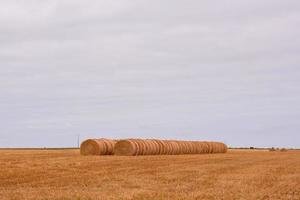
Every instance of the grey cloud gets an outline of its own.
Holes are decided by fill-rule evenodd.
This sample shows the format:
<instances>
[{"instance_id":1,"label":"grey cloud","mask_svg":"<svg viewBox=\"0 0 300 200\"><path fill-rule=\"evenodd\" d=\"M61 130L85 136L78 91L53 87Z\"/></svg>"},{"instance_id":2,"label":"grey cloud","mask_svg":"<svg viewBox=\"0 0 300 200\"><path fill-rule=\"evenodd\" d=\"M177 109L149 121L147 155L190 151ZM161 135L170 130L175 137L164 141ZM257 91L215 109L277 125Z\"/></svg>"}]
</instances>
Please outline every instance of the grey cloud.
<instances>
[{"instance_id":1,"label":"grey cloud","mask_svg":"<svg viewBox=\"0 0 300 200\"><path fill-rule=\"evenodd\" d=\"M0 1L0 118L4 125L0 133L0 146L69 146L76 145L76 138L79 133L82 139L90 137L151 137L185 139L222 140L233 146L284 146L295 147L300 146L298 132L300 128L298 122L300 93L299 44L297 38L300 33L299 22L300 3L296 1L213 1L111 1L33 1Z\"/></svg>"}]
</instances>

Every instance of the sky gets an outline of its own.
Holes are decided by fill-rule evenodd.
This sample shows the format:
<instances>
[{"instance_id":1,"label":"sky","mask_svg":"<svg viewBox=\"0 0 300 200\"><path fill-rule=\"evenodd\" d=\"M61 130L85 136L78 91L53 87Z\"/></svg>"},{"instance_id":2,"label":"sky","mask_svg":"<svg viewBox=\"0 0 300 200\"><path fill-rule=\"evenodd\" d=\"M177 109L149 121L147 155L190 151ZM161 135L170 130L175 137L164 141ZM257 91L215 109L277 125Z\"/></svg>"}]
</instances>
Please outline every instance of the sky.
<instances>
[{"instance_id":1,"label":"sky","mask_svg":"<svg viewBox=\"0 0 300 200\"><path fill-rule=\"evenodd\" d=\"M77 0L0 0L0 147L70 147L77 146L77 136L82 141L87 138L147 138L191 140L222 141L233 147L300 147L300 2L296 0L226 0L222 1L208 0L163 0L116 0L112 1L96 0L85 1Z\"/></svg>"}]
</instances>

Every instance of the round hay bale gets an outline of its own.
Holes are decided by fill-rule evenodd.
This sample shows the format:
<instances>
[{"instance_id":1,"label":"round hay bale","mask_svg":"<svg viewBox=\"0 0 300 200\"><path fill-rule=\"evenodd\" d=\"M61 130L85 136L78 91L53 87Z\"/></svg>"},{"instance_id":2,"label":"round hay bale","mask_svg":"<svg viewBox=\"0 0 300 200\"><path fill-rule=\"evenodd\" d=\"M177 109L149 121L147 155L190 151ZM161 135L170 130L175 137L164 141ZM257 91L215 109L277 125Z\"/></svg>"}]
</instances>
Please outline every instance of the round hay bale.
<instances>
[{"instance_id":1,"label":"round hay bale","mask_svg":"<svg viewBox=\"0 0 300 200\"><path fill-rule=\"evenodd\" d=\"M170 155L174 155L175 153L175 149L173 148L175 148L173 143L170 139L168 143L169 144L170 152L169 153Z\"/></svg>"},{"instance_id":2,"label":"round hay bale","mask_svg":"<svg viewBox=\"0 0 300 200\"><path fill-rule=\"evenodd\" d=\"M83 155L109 155L113 154L113 149L115 148L109 148L111 144L113 147L114 145L116 142L116 141L102 138L100 139L89 139L82 142L80 146L80 154Z\"/></svg>"},{"instance_id":3,"label":"round hay bale","mask_svg":"<svg viewBox=\"0 0 300 200\"><path fill-rule=\"evenodd\" d=\"M152 150L152 146L150 141L148 140L144 140L144 141L146 145L146 154L144 155L151 155Z\"/></svg>"},{"instance_id":4,"label":"round hay bale","mask_svg":"<svg viewBox=\"0 0 300 200\"><path fill-rule=\"evenodd\" d=\"M213 145L213 153L220 153L220 144L216 142L214 142Z\"/></svg>"},{"instance_id":5,"label":"round hay bale","mask_svg":"<svg viewBox=\"0 0 300 200\"><path fill-rule=\"evenodd\" d=\"M169 151L170 149L169 153L170 155L174 155L175 152L174 147L174 146L171 140L170 139L168 143L169 145Z\"/></svg>"},{"instance_id":6,"label":"round hay bale","mask_svg":"<svg viewBox=\"0 0 300 200\"><path fill-rule=\"evenodd\" d=\"M131 156L136 155L138 150L137 143L130 139L126 139L128 140L122 140L118 141L115 145L115 155L126 156Z\"/></svg>"},{"instance_id":7,"label":"round hay bale","mask_svg":"<svg viewBox=\"0 0 300 200\"><path fill-rule=\"evenodd\" d=\"M173 149L172 145L170 140L166 140L168 141L165 141L167 146L167 155L172 155Z\"/></svg>"},{"instance_id":8,"label":"round hay bale","mask_svg":"<svg viewBox=\"0 0 300 200\"><path fill-rule=\"evenodd\" d=\"M150 141L149 140L145 140L147 147L147 151L146 155L151 155L152 149L152 145Z\"/></svg>"},{"instance_id":9,"label":"round hay bale","mask_svg":"<svg viewBox=\"0 0 300 200\"><path fill-rule=\"evenodd\" d=\"M181 147L182 145L182 154L188 154L187 150L188 152L188 149L186 143L186 141L182 141L183 142L180 142Z\"/></svg>"},{"instance_id":10,"label":"round hay bale","mask_svg":"<svg viewBox=\"0 0 300 200\"><path fill-rule=\"evenodd\" d=\"M201 152L202 154L206 153L206 144L203 142L201 142Z\"/></svg>"},{"instance_id":11,"label":"round hay bale","mask_svg":"<svg viewBox=\"0 0 300 200\"><path fill-rule=\"evenodd\" d=\"M216 153L216 149L215 144L214 142L210 142L211 148L211 153Z\"/></svg>"},{"instance_id":12,"label":"round hay bale","mask_svg":"<svg viewBox=\"0 0 300 200\"><path fill-rule=\"evenodd\" d=\"M227 145L223 143L223 153L225 153L229 150L228 149Z\"/></svg>"},{"instance_id":13,"label":"round hay bale","mask_svg":"<svg viewBox=\"0 0 300 200\"><path fill-rule=\"evenodd\" d=\"M160 144L156 141L158 140L153 140L153 141L155 145L155 155L159 155L160 153Z\"/></svg>"},{"instance_id":14,"label":"round hay bale","mask_svg":"<svg viewBox=\"0 0 300 200\"><path fill-rule=\"evenodd\" d=\"M106 148L105 149L105 154L103 155L113 155L114 153L114 146L116 142L116 140L113 140L105 139L104 138L100 140L104 141L103 142Z\"/></svg>"},{"instance_id":15,"label":"round hay bale","mask_svg":"<svg viewBox=\"0 0 300 200\"><path fill-rule=\"evenodd\" d=\"M149 149L147 140L142 139L141 141L143 144L143 149L144 147L143 151L143 155L148 155L148 149Z\"/></svg>"},{"instance_id":16,"label":"round hay bale","mask_svg":"<svg viewBox=\"0 0 300 200\"><path fill-rule=\"evenodd\" d=\"M182 144L183 150L183 154L188 154L188 148L186 144L186 141L183 141Z\"/></svg>"},{"instance_id":17,"label":"round hay bale","mask_svg":"<svg viewBox=\"0 0 300 200\"><path fill-rule=\"evenodd\" d=\"M165 140L161 140L162 146L163 146L162 155L167 155L167 151L168 153L167 149L168 150L167 148L167 143L166 145Z\"/></svg>"},{"instance_id":18,"label":"round hay bale","mask_svg":"<svg viewBox=\"0 0 300 200\"><path fill-rule=\"evenodd\" d=\"M140 154L139 141L138 143L137 139L131 139L134 144L136 148L136 151L134 155L140 155L139 152Z\"/></svg>"},{"instance_id":19,"label":"round hay bale","mask_svg":"<svg viewBox=\"0 0 300 200\"><path fill-rule=\"evenodd\" d=\"M207 142L208 148L208 153L211 153L212 151L212 147L211 142Z\"/></svg>"},{"instance_id":20,"label":"round hay bale","mask_svg":"<svg viewBox=\"0 0 300 200\"><path fill-rule=\"evenodd\" d=\"M139 149L137 155L144 155L145 147L144 148L144 143L142 141L144 140L140 139L136 139L136 143L137 143Z\"/></svg>"},{"instance_id":21,"label":"round hay bale","mask_svg":"<svg viewBox=\"0 0 300 200\"><path fill-rule=\"evenodd\" d=\"M180 147L177 142L178 141L174 141L172 142L174 145L175 155L181 154L180 153Z\"/></svg>"},{"instance_id":22,"label":"round hay bale","mask_svg":"<svg viewBox=\"0 0 300 200\"><path fill-rule=\"evenodd\" d=\"M192 154L195 154L196 152L196 146L194 141L191 141L192 150Z\"/></svg>"},{"instance_id":23,"label":"round hay bale","mask_svg":"<svg viewBox=\"0 0 300 200\"><path fill-rule=\"evenodd\" d=\"M211 142L203 141L205 142L195 141L188 141L168 140L146 139L147 140L137 139L130 139L128 140L123 140L116 146L115 147L116 155L166 155L191 154L214 153L226 153L228 147L224 143L218 142ZM109 154L109 152L113 152L113 142L104 139L100 144L100 154Z\"/></svg>"},{"instance_id":24,"label":"round hay bale","mask_svg":"<svg viewBox=\"0 0 300 200\"><path fill-rule=\"evenodd\" d=\"M198 152L199 154L204 153L203 147L204 149L204 147L202 142L197 142L198 148Z\"/></svg>"},{"instance_id":25,"label":"round hay bale","mask_svg":"<svg viewBox=\"0 0 300 200\"><path fill-rule=\"evenodd\" d=\"M222 143L218 142L213 142L214 148L214 153L225 153L226 149L225 145L226 147L226 145Z\"/></svg>"},{"instance_id":26,"label":"round hay bale","mask_svg":"<svg viewBox=\"0 0 300 200\"><path fill-rule=\"evenodd\" d=\"M163 142L164 146L164 155L169 155L169 148L168 141L166 140L161 141Z\"/></svg>"},{"instance_id":27,"label":"round hay bale","mask_svg":"<svg viewBox=\"0 0 300 200\"><path fill-rule=\"evenodd\" d=\"M158 140L153 139L152 141L154 145L154 151L153 155L159 155L160 153L160 146L158 142L156 141Z\"/></svg>"},{"instance_id":28,"label":"round hay bale","mask_svg":"<svg viewBox=\"0 0 300 200\"><path fill-rule=\"evenodd\" d=\"M199 154L201 149L200 143L197 141L193 142L195 143L195 154Z\"/></svg>"},{"instance_id":29,"label":"round hay bale","mask_svg":"<svg viewBox=\"0 0 300 200\"><path fill-rule=\"evenodd\" d=\"M196 154L200 154L201 152L201 143L199 142L195 142L196 148Z\"/></svg>"},{"instance_id":30,"label":"round hay bale","mask_svg":"<svg viewBox=\"0 0 300 200\"><path fill-rule=\"evenodd\" d=\"M178 147L178 154L183 154L182 151L183 153L183 148L182 141L176 141L178 140L175 141Z\"/></svg>"},{"instance_id":31,"label":"round hay bale","mask_svg":"<svg viewBox=\"0 0 300 200\"><path fill-rule=\"evenodd\" d=\"M172 153L172 148L171 144L169 140L167 140L165 141L167 152L166 154L169 155L173 154Z\"/></svg>"},{"instance_id":32,"label":"round hay bale","mask_svg":"<svg viewBox=\"0 0 300 200\"><path fill-rule=\"evenodd\" d=\"M146 145L144 141L144 139L137 139L137 141L136 141L139 147L139 150L138 155L146 155Z\"/></svg>"},{"instance_id":33,"label":"round hay bale","mask_svg":"<svg viewBox=\"0 0 300 200\"><path fill-rule=\"evenodd\" d=\"M168 154L168 150L167 145L165 141L166 140L162 140L160 141L162 144L162 155L167 155Z\"/></svg>"},{"instance_id":34,"label":"round hay bale","mask_svg":"<svg viewBox=\"0 0 300 200\"><path fill-rule=\"evenodd\" d=\"M149 148L148 156L149 155L153 155L154 150L154 146L152 141L150 140L148 140Z\"/></svg>"},{"instance_id":35,"label":"round hay bale","mask_svg":"<svg viewBox=\"0 0 300 200\"><path fill-rule=\"evenodd\" d=\"M152 140L148 139L149 147L150 147L149 150L149 154L147 155L153 155L154 148Z\"/></svg>"},{"instance_id":36,"label":"round hay bale","mask_svg":"<svg viewBox=\"0 0 300 200\"><path fill-rule=\"evenodd\" d=\"M204 148L204 153L209 153L209 147L208 142L203 142Z\"/></svg>"},{"instance_id":37,"label":"round hay bale","mask_svg":"<svg viewBox=\"0 0 300 200\"><path fill-rule=\"evenodd\" d=\"M224 144L222 143L218 143L219 147L219 153L225 153L226 150L224 149L226 149Z\"/></svg>"},{"instance_id":38,"label":"round hay bale","mask_svg":"<svg viewBox=\"0 0 300 200\"><path fill-rule=\"evenodd\" d=\"M193 150L193 154L196 154L197 152L197 142L193 141L192 140Z\"/></svg>"},{"instance_id":39,"label":"round hay bale","mask_svg":"<svg viewBox=\"0 0 300 200\"><path fill-rule=\"evenodd\" d=\"M189 141L187 142L189 149L189 154L193 154L193 146L191 141Z\"/></svg>"},{"instance_id":40,"label":"round hay bale","mask_svg":"<svg viewBox=\"0 0 300 200\"><path fill-rule=\"evenodd\" d=\"M191 143L189 141L185 141L186 151L187 154L192 154L192 150Z\"/></svg>"},{"instance_id":41,"label":"round hay bale","mask_svg":"<svg viewBox=\"0 0 300 200\"><path fill-rule=\"evenodd\" d=\"M219 144L219 151L220 153L224 153L225 149L225 148L224 144L220 143Z\"/></svg>"},{"instance_id":42,"label":"round hay bale","mask_svg":"<svg viewBox=\"0 0 300 200\"><path fill-rule=\"evenodd\" d=\"M162 141L163 140L153 140L157 143L158 147L158 153L156 154L161 155L162 155L164 151L164 145Z\"/></svg>"},{"instance_id":43,"label":"round hay bale","mask_svg":"<svg viewBox=\"0 0 300 200\"><path fill-rule=\"evenodd\" d=\"M218 142L215 142L214 144L215 150L214 148L214 153L222 153L223 149L222 151L222 144Z\"/></svg>"},{"instance_id":44,"label":"round hay bale","mask_svg":"<svg viewBox=\"0 0 300 200\"><path fill-rule=\"evenodd\" d=\"M141 139L135 139L135 141L138 146L138 153L137 151L136 155L143 155L144 151L143 153L144 149L144 147Z\"/></svg>"},{"instance_id":45,"label":"round hay bale","mask_svg":"<svg viewBox=\"0 0 300 200\"><path fill-rule=\"evenodd\" d=\"M199 141L195 142L195 153L198 154L200 153L201 147L199 142L197 142Z\"/></svg>"},{"instance_id":46,"label":"round hay bale","mask_svg":"<svg viewBox=\"0 0 300 200\"><path fill-rule=\"evenodd\" d=\"M213 142L209 142L210 152L208 153L213 153L213 149L214 151L213 146Z\"/></svg>"},{"instance_id":47,"label":"round hay bale","mask_svg":"<svg viewBox=\"0 0 300 200\"><path fill-rule=\"evenodd\" d=\"M189 141L190 154L194 154L194 145L192 141Z\"/></svg>"},{"instance_id":48,"label":"round hay bale","mask_svg":"<svg viewBox=\"0 0 300 200\"><path fill-rule=\"evenodd\" d=\"M183 147L183 154L188 154L189 152L188 153L188 148L186 142L187 141L182 141L181 143Z\"/></svg>"},{"instance_id":49,"label":"round hay bale","mask_svg":"<svg viewBox=\"0 0 300 200\"><path fill-rule=\"evenodd\" d=\"M215 142L216 149L217 154L218 153L222 153L222 148L221 143L217 142L216 144Z\"/></svg>"},{"instance_id":50,"label":"round hay bale","mask_svg":"<svg viewBox=\"0 0 300 200\"><path fill-rule=\"evenodd\" d=\"M205 147L206 147L204 143L203 142L199 142L200 150L200 154L204 154L205 152Z\"/></svg>"},{"instance_id":51,"label":"round hay bale","mask_svg":"<svg viewBox=\"0 0 300 200\"><path fill-rule=\"evenodd\" d=\"M195 154L198 154L199 149L199 145L197 141L192 142L194 143L194 148Z\"/></svg>"},{"instance_id":52,"label":"round hay bale","mask_svg":"<svg viewBox=\"0 0 300 200\"><path fill-rule=\"evenodd\" d=\"M176 143L178 149L177 154L183 154L183 152L182 141L178 141L177 140L173 141Z\"/></svg>"}]
</instances>

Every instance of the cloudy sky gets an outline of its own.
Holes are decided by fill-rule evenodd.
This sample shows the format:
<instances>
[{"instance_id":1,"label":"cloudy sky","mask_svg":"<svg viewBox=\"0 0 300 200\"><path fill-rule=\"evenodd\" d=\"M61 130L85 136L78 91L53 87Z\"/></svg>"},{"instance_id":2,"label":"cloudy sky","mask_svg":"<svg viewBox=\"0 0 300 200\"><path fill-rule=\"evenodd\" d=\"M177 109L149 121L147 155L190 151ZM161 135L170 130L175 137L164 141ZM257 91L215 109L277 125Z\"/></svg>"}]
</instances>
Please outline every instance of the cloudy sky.
<instances>
[{"instance_id":1,"label":"cloudy sky","mask_svg":"<svg viewBox=\"0 0 300 200\"><path fill-rule=\"evenodd\" d=\"M227 0L223 1L205 0L166 0L162 1L146 0L83 1L79 0L26 0L22 1L0 0L0 147L61 147L77 145L77 134L81 139L98 137L123 138L133 137L150 138L196 140L212 140L223 141L232 146L257 146L300 147L300 2L296 0Z\"/></svg>"}]
</instances>

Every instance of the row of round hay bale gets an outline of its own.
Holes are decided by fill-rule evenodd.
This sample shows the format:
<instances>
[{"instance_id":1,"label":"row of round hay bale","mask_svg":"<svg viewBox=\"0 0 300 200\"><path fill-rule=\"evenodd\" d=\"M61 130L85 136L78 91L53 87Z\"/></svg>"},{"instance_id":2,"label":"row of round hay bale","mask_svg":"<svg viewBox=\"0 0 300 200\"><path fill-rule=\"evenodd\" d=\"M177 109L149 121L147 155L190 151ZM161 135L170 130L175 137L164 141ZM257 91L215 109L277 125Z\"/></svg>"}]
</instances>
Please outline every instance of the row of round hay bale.
<instances>
[{"instance_id":1,"label":"row of round hay bale","mask_svg":"<svg viewBox=\"0 0 300 200\"><path fill-rule=\"evenodd\" d=\"M81 155L110 155L114 154L114 149L115 143L118 141L114 140L101 138L102 139L89 139L82 142L80 147L80 151Z\"/></svg>"},{"instance_id":2,"label":"row of round hay bale","mask_svg":"<svg viewBox=\"0 0 300 200\"><path fill-rule=\"evenodd\" d=\"M227 153L227 147L224 143L218 142L213 142L191 141L182 141L170 140L140 139L127 139L118 141L115 145L115 155L128 155L126 156L133 155L169 155L190 154L194 154L215 153Z\"/></svg>"}]
</instances>

